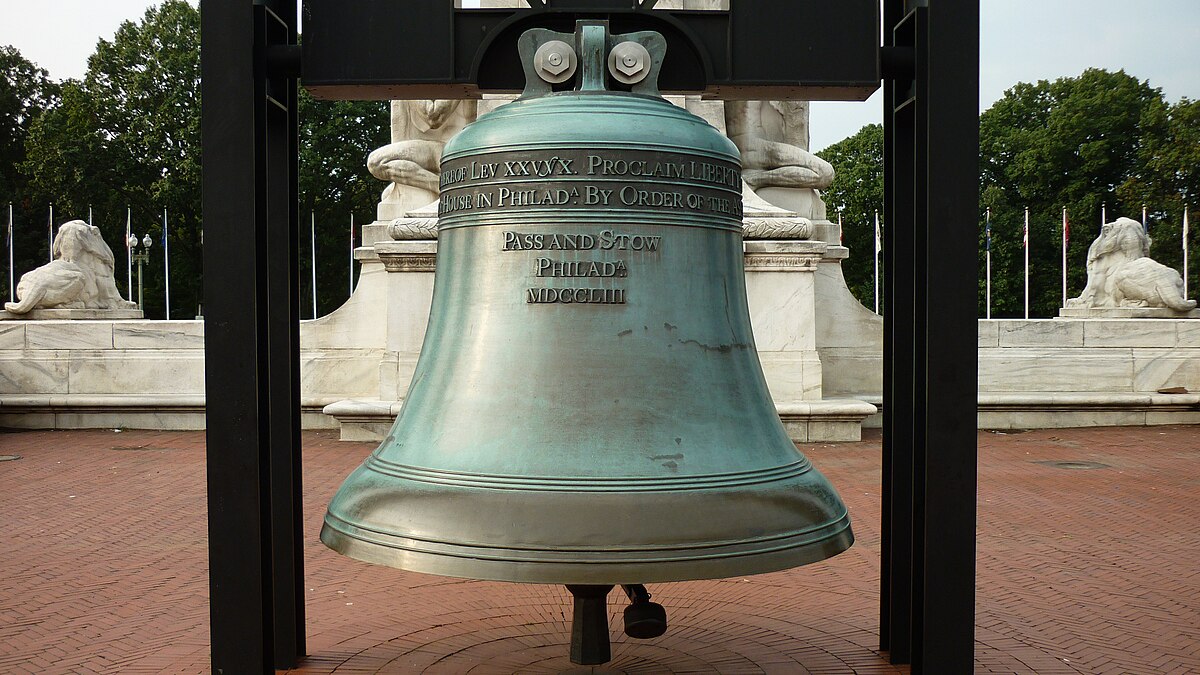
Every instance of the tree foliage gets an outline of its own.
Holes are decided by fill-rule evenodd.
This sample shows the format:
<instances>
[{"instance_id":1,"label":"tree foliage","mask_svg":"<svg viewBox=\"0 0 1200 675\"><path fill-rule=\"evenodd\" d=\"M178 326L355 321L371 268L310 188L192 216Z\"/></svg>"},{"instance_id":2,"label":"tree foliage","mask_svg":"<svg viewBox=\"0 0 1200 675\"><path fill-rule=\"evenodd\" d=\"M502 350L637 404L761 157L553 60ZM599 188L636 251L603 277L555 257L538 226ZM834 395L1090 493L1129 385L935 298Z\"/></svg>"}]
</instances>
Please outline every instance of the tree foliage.
<instances>
[{"instance_id":1,"label":"tree foliage","mask_svg":"<svg viewBox=\"0 0 1200 675\"><path fill-rule=\"evenodd\" d=\"M1062 219L1064 206L1069 216L1068 296L1077 296L1086 283L1086 254L1100 226L1102 210L1110 222L1121 215L1141 220L1142 206L1146 206L1155 259L1181 270L1181 223L1184 204L1192 204L1194 222L1200 197L1200 103L1184 99L1170 106L1158 89L1123 72L1088 69L1077 77L1017 84L981 116L979 236L980 271L984 274L987 242L984 224L990 209L992 228L992 315L999 318L1023 316L1024 278L1023 224L1025 207L1030 209L1030 316L1054 316L1062 303ZM882 128L875 124L821 153L839 173L825 198L833 215L844 205L845 239L853 254L843 265L850 289L867 305L871 296L871 214L883 203L882 164ZM979 279L979 313L986 313L985 279ZM1190 255L1196 260L1197 246L1193 242Z\"/></svg>"},{"instance_id":2,"label":"tree foliage","mask_svg":"<svg viewBox=\"0 0 1200 675\"><path fill-rule=\"evenodd\" d=\"M850 249L851 256L842 262L843 272L850 290L865 306L872 307L874 300L874 270L872 258L874 251L874 220L876 211L883 208L883 129L881 124L864 126L858 133L825 149L820 155L836 168L835 180L823 196L829 210L829 218L836 220L840 213L843 223L843 244ZM883 271L880 267L881 283L880 299L882 312L882 281ZM881 237L884 225L881 215Z\"/></svg>"},{"instance_id":3,"label":"tree foliage","mask_svg":"<svg viewBox=\"0 0 1200 675\"><path fill-rule=\"evenodd\" d=\"M1023 220L1026 206L1030 211L1030 316L1054 316L1061 305L1062 208L1066 207L1071 231L1068 253L1068 296L1076 296L1086 283L1086 250L1100 228L1102 211L1110 221L1121 215L1141 220L1141 203L1122 199L1117 190L1139 172L1140 154L1145 139L1155 132L1152 123L1167 108L1160 91L1126 73L1089 69L1077 77L1017 84L980 117L981 220L990 207L993 227L993 316L1023 316L1024 279ZM981 270L985 241L981 232Z\"/></svg>"},{"instance_id":4,"label":"tree foliage","mask_svg":"<svg viewBox=\"0 0 1200 675\"><path fill-rule=\"evenodd\" d=\"M28 192L28 179L20 169L25 160L25 142L31 127L49 109L57 105L61 90L60 85L50 80L46 71L27 60L12 46L0 46L0 206L7 210L8 203L12 203L14 220L20 223L29 219L32 205L25 197ZM23 264L33 259L37 244L44 241L41 235L31 230L15 229L16 249L23 254L15 257ZM1 284L3 300L9 298L8 275L4 274ZM45 263L44 250L39 260Z\"/></svg>"},{"instance_id":5,"label":"tree foliage","mask_svg":"<svg viewBox=\"0 0 1200 675\"><path fill-rule=\"evenodd\" d=\"M30 179L30 194L36 204L54 204L56 225L73 218L87 219L89 212L95 213L94 221L121 260L127 212L135 233L152 235L151 261L145 275L147 316L164 316L163 210L168 216L173 317L192 317L201 303L200 169L199 10L182 0L168 0L147 10L139 23L123 22L112 39L99 41L82 82L65 82L61 104L44 114L30 131L24 168Z\"/></svg>"},{"instance_id":6,"label":"tree foliage","mask_svg":"<svg viewBox=\"0 0 1200 675\"><path fill-rule=\"evenodd\" d=\"M349 292L349 273L350 220L353 213L356 227L374 220L374 210L385 184L371 176L366 167L366 157L372 150L390 142L390 124L386 104L381 102L337 101L316 100L301 88L299 96L300 138L300 171L299 180L301 231L307 233L312 223L316 222L318 315L329 312L345 300ZM301 250L308 253L301 264L304 271L301 286L311 292L311 245L302 244ZM301 302L301 316L310 316L312 302Z\"/></svg>"},{"instance_id":7,"label":"tree foliage","mask_svg":"<svg viewBox=\"0 0 1200 675\"><path fill-rule=\"evenodd\" d=\"M125 288L123 239L128 208L134 234L150 234L154 242L145 276L147 317L163 317L165 309L162 233L163 209L168 213L172 318L191 318L202 301L199 10L184 0L168 0L147 10L139 22L123 22L111 40L99 40L83 81L69 80L60 86L36 82L36 68L25 62L11 79L42 95L24 93L22 100L32 101L17 145L23 156L2 165L26 179L16 190L31 208L19 217L18 271L25 271L46 262L46 230L49 205L53 204L56 225L74 218L87 219L89 210L118 257L118 288ZM302 268L301 288L311 293L311 249L308 225L315 219L320 314L336 308L348 295L349 222L352 213L358 226L373 221L374 207L384 186L366 171L366 154L390 140L386 105L378 102L317 101L300 90L300 196ZM0 64L8 68L9 51L0 53ZM309 316L311 303L302 302L302 316Z\"/></svg>"}]
</instances>

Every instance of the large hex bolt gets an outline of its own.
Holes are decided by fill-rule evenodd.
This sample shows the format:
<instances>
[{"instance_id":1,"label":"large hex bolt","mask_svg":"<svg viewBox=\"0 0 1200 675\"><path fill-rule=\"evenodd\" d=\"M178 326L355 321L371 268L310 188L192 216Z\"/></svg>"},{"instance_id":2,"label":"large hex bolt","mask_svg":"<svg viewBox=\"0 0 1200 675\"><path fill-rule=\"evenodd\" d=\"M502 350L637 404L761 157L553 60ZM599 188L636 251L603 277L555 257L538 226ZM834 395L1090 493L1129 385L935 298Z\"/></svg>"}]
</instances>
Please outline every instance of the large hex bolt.
<instances>
[{"instance_id":1,"label":"large hex bolt","mask_svg":"<svg viewBox=\"0 0 1200 675\"><path fill-rule=\"evenodd\" d=\"M651 57L647 49L639 43L631 41L625 41L615 46L609 54L608 65L611 74L618 82L629 85L637 84L647 78L650 71Z\"/></svg>"},{"instance_id":2,"label":"large hex bolt","mask_svg":"<svg viewBox=\"0 0 1200 675\"><path fill-rule=\"evenodd\" d=\"M545 43L539 47L534 56L534 67L539 77L550 84L558 84L569 80L575 73L578 61L574 49L568 44L562 41L554 40Z\"/></svg>"}]
</instances>

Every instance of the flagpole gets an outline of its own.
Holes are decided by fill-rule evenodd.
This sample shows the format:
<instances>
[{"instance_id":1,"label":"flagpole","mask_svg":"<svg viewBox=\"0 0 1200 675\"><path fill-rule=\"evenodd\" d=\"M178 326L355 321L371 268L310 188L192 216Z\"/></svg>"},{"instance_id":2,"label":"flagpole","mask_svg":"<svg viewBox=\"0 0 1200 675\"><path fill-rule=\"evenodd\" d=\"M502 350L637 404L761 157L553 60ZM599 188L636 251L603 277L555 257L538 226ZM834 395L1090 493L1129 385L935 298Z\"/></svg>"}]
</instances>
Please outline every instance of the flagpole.
<instances>
[{"instance_id":1,"label":"flagpole","mask_svg":"<svg viewBox=\"0 0 1200 675\"><path fill-rule=\"evenodd\" d=\"M167 208L163 208L163 229L162 233L164 253L164 274L165 296L165 318L169 321L171 317L170 306L170 286L169 263L169 247L168 224L168 217Z\"/></svg>"},{"instance_id":2,"label":"flagpole","mask_svg":"<svg viewBox=\"0 0 1200 675\"><path fill-rule=\"evenodd\" d=\"M8 230L9 275L10 302L15 302L14 265L14 239L13 230L14 226L13 207L11 201L8 206L9 223Z\"/></svg>"},{"instance_id":3,"label":"flagpole","mask_svg":"<svg viewBox=\"0 0 1200 675\"><path fill-rule=\"evenodd\" d=\"M1029 320L1029 287L1030 283L1029 270L1029 251L1030 247L1029 226L1029 210L1026 206L1024 217L1023 245L1024 251L1024 318Z\"/></svg>"},{"instance_id":4,"label":"flagpole","mask_svg":"<svg viewBox=\"0 0 1200 675\"><path fill-rule=\"evenodd\" d=\"M990 207L986 208L985 227L985 233L986 241L985 245L986 257L986 318L991 320L991 242Z\"/></svg>"},{"instance_id":5,"label":"flagpole","mask_svg":"<svg viewBox=\"0 0 1200 675\"><path fill-rule=\"evenodd\" d=\"M1144 203L1142 206L1142 220L1145 234L1149 234L1149 227L1147 213L1147 208Z\"/></svg>"},{"instance_id":6,"label":"flagpole","mask_svg":"<svg viewBox=\"0 0 1200 675\"><path fill-rule=\"evenodd\" d=\"M1067 297L1068 261L1069 229L1067 206L1063 206L1062 234L1062 307L1066 307Z\"/></svg>"},{"instance_id":7,"label":"flagpole","mask_svg":"<svg viewBox=\"0 0 1200 675\"><path fill-rule=\"evenodd\" d=\"M131 248L130 240L131 234L131 209L127 205L127 222L125 234L125 245L127 252L127 276L128 292L127 299L131 301L133 297L132 292L132 271Z\"/></svg>"},{"instance_id":8,"label":"flagpole","mask_svg":"<svg viewBox=\"0 0 1200 675\"><path fill-rule=\"evenodd\" d=\"M881 250L879 216L878 210L874 211L874 252L873 256L874 268L874 303L875 313L879 315L879 254Z\"/></svg>"},{"instance_id":9,"label":"flagpole","mask_svg":"<svg viewBox=\"0 0 1200 675\"><path fill-rule=\"evenodd\" d=\"M1106 204L1102 202L1101 221L1102 226L1107 222L1106 209Z\"/></svg>"},{"instance_id":10,"label":"flagpole","mask_svg":"<svg viewBox=\"0 0 1200 675\"><path fill-rule=\"evenodd\" d=\"M53 246L53 225L54 215L53 204L49 204L48 236L48 258L51 263L54 259Z\"/></svg>"},{"instance_id":11,"label":"flagpole","mask_svg":"<svg viewBox=\"0 0 1200 675\"><path fill-rule=\"evenodd\" d=\"M349 267L349 290L351 297L354 289L354 261L353 257L354 245L354 214L350 213L350 244Z\"/></svg>"},{"instance_id":12,"label":"flagpole","mask_svg":"<svg viewBox=\"0 0 1200 675\"><path fill-rule=\"evenodd\" d=\"M1183 259L1184 300L1188 298L1188 232L1189 228L1188 215L1188 205L1184 204L1184 211L1182 235Z\"/></svg>"},{"instance_id":13,"label":"flagpole","mask_svg":"<svg viewBox=\"0 0 1200 675\"><path fill-rule=\"evenodd\" d=\"M310 212L311 218L311 224L310 228L311 236L311 278L312 306L313 310L312 319L317 318L317 300L316 277L316 250L315 227L315 212Z\"/></svg>"},{"instance_id":14,"label":"flagpole","mask_svg":"<svg viewBox=\"0 0 1200 675\"><path fill-rule=\"evenodd\" d=\"M88 226L94 226L93 219L93 210L91 205L89 203L88 210Z\"/></svg>"}]
</instances>

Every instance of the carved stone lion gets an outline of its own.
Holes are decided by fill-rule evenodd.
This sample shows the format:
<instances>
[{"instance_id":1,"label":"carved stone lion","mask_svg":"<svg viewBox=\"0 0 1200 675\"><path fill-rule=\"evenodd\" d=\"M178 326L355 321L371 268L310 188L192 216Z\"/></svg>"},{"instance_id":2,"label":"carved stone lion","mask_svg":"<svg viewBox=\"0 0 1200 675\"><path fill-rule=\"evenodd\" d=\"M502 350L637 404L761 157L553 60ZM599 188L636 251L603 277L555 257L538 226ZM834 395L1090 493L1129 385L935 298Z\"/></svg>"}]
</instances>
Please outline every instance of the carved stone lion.
<instances>
[{"instance_id":1,"label":"carved stone lion","mask_svg":"<svg viewBox=\"0 0 1200 675\"><path fill-rule=\"evenodd\" d=\"M1099 236L1089 247L1087 262L1088 282L1081 296L1067 300L1068 308L1162 307L1182 312L1193 310L1197 305L1196 300L1185 300L1183 296L1183 279L1177 271L1148 257L1151 241L1140 222L1127 218L1121 218L1103 225Z\"/></svg>"},{"instance_id":2,"label":"carved stone lion","mask_svg":"<svg viewBox=\"0 0 1200 675\"><path fill-rule=\"evenodd\" d=\"M53 261L22 275L16 289L18 302L5 303L5 309L13 314L24 314L35 309L133 309L137 304L123 299L117 290L114 277L114 253L104 241L98 228L78 219L62 225L53 241Z\"/></svg>"}]
</instances>

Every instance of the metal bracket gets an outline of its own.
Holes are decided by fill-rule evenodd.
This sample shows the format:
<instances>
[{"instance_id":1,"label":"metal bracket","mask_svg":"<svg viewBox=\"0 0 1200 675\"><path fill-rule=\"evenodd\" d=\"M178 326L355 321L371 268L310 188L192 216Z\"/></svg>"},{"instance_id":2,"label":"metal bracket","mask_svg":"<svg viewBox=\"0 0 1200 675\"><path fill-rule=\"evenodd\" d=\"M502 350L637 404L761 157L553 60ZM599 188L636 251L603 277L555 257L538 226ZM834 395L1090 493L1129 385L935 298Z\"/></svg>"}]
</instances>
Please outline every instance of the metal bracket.
<instances>
[{"instance_id":1,"label":"metal bracket","mask_svg":"<svg viewBox=\"0 0 1200 675\"><path fill-rule=\"evenodd\" d=\"M880 48L880 69L882 79L886 81L905 81L915 79L915 49L911 47L899 46L885 46Z\"/></svg>"}]
</instances>

